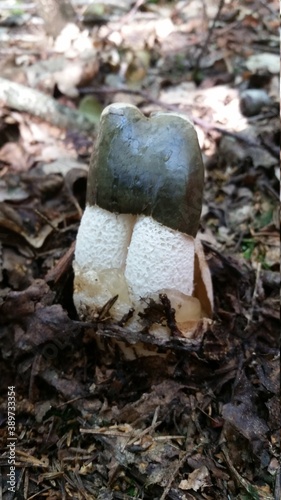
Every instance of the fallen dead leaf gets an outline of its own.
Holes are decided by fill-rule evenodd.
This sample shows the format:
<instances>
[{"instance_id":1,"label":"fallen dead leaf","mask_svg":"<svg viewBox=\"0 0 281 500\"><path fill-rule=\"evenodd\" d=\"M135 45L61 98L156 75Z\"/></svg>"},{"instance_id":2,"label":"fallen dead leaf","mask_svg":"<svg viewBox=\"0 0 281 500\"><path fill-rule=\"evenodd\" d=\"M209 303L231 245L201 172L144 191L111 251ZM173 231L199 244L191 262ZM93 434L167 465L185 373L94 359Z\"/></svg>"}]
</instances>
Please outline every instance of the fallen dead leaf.
<instances>
[{"instance_id":1,"label":"fallen dead leaf","mask_svg":"<svg viewBox=\"0 0 281 500\"><path fill-rule=\"evenodd\" d=\"M196 469L188 475L188 479L186 480L182 480L179 484L179 488L183 490L188 490L193 489L191 490L197 491L205 488L209 483L210 479L209 472L206 466L203 466L198 469Z\"/></svg>"}]
</instances>

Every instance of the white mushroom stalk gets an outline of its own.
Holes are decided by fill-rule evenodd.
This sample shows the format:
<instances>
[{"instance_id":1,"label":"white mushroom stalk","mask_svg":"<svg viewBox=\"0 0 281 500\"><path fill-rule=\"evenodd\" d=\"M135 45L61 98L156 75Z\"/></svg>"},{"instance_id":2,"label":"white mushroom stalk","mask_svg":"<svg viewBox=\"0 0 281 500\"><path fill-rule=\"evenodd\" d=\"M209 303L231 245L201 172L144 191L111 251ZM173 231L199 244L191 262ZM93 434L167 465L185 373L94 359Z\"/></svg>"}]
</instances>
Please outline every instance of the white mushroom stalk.
<instances>
[{"instance_id":1,"label":"white mushroom stalk","mask_svg":"<svg viewBox=\"0 0 281 500\"><path fill-rule=\"evenodd\" d=\"M134 309L128 324L129 328L141 330L144 326L143 317L149 301L159 302L159 297L167 296L179 330L188 336L189 324L211 314L212 306L212 291L209 271L199 242L195 239L199 224L202 202L204 179L203 165L195 129L188 119L179 114L159 113L147 118L134 106L126 104L114 104L107 107L101 115L100 130L94 155L91 161L88 180L87 203L77 236L74 266L75 277L74 286L74 303L80 317L93 319L105 314L115 321L121 321ZM155 320L150 331L157 335L167 334L168 327L164 317Z\"/></svg>"}]
</instances>

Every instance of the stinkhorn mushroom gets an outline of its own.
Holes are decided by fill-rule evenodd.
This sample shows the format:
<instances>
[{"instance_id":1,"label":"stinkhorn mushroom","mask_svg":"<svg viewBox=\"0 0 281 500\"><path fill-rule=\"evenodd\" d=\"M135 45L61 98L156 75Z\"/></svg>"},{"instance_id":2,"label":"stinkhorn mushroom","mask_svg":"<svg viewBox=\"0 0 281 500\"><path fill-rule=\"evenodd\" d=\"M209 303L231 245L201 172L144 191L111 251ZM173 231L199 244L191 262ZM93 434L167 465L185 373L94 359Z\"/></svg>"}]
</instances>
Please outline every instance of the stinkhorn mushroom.
<instances>
[{"instance_id":1,"label":"stinkhorn mushroom","mask_svg":"<svg viewBox=\"0 0 281 500\"><path fill-rule=\"evenodd\" d=\"M101 116L99 133L88 176L87 203L77 236L74 266L75 277L74 286L74 303L80 317L97 318L109 303L108 314L117 323L127 316L129 328L141 330L144 312L149 300L159 301L159 297L167 296L179 331L188 336L189 324L205 316L210 316L212 308L212 292L210 276L200 243L196 238L201 213L204 179L203 163L195 129L187 118L180 114L158 113L147 119L135 106L127 104L113 104L105 108ZM167 322L162 318L152 326L151 333L158 335L167 335L168 329ZM134 310L134 314L127 313Z\"/></svg>"}]
</instances>

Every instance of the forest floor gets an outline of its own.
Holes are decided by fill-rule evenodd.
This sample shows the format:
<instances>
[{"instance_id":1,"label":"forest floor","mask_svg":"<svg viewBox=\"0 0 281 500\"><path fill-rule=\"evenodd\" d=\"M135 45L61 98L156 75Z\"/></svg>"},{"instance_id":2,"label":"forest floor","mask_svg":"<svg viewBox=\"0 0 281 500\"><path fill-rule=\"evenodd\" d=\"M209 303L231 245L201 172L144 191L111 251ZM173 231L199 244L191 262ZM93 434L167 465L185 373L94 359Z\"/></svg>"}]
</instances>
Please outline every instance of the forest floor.
<instances>
[{"instance_id":1,"label":"forest floor","mask_svg":"<svg viewBox=\"0 0 281 500\"><path fill-rule=\"evenodd\" d=\"M279 38L278 1L251 0L213 2L209 0L114 2L93 3L72 2L78 19L56 38L48 37L34 2L3 1L0 7L0 283L0 346L1 350L0 415L1 468L0 499L109 499L234 500L280 499L279 327L280 250L279 227ZM206 178L200 233L213 282L215 302L213 320L207 329L186 343L174 339L158 348L148 334L133 335L121 326L98 321L89 325L79 321L72 300L73 282L72 259L77 231L85 204L86 180L90 156L94 148L100 112L107 104L119 101L135 104L146 114L159 110L183 112L194 121L204 159ZM129 347L140 341L154 351L154 356L125 359L121 350L112 347L113 337ZM72 118L63 113L66 107L74 112Z\"/></svg>"}]
</instances>

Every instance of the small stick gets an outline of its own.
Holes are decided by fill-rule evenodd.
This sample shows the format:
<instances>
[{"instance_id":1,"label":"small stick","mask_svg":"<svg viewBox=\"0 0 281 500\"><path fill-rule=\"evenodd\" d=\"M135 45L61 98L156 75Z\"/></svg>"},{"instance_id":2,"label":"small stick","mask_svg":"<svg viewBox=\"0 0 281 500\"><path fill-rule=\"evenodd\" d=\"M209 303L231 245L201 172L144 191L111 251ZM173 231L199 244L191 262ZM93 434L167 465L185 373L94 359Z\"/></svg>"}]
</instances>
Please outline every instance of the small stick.
<instances>
[{"instance_id":1,"label":"small stick","mask_svg":"<svg viewBox=\"0 0 281 500\"><path fill-rule=\"evenodd\" d=\"M200 52L196 59L195 66L195 70L197 70L200 64L200 62L210 42L216 23L219 18L220 14L225 2L225 0L220 0L220 1L217 12L213 20L213 22L208 32L206 39Z\"/></svg>"},{"instance_id":2,"label":"small stick","mask_svg":"<svg viewBox=\"0 0 281 500\"><path fill-rule=\"evenodd\" d=\"M182 458L176 463L176 465L172 471L170 477L166 486L159 500L165 500L168 494L172 484L178 474L178 473L180 469L183 465L187 459L188 457L186 453L184 453Z\"/></svg>"},{"instance_id":3,"label":"small stick","mask_svg":"<svg viewBox=\"0 0 281 500\"><path fill-rule=\"evenodd\" d=\"M75 249L75 243L77 242L73 241L70 247L64 255L60 258L55 267L49 270L45 277L45 280L47 283L52 282L56 284L69 268L72 261Z\"/></svg>"},{"instance_id":4,"label":"small stick","mask_svg":"<svg viewBox=\"0 0 281 500\"><path fill-rule=\"evenodd\" d=\"M268 10L272 15L276 16L277 12L277 10L275 11L268 2L266 2L263 0L258 0L260 4Z\"/></svg>"},{"instance_id":5,"label":"small stick","mask_svg":"<svg viewBox=\"0 0 281 500\"><path fill-rule=\"evenodd\" d=\"M260 282L261 268L261 263L259 262L257 266L256 275L255 285L252 298L252 304L250 314L249 322L251 322L253 321L253 317L256 304L256 302L258 294L258 287Z\"/></svg>"}]
</instances>

